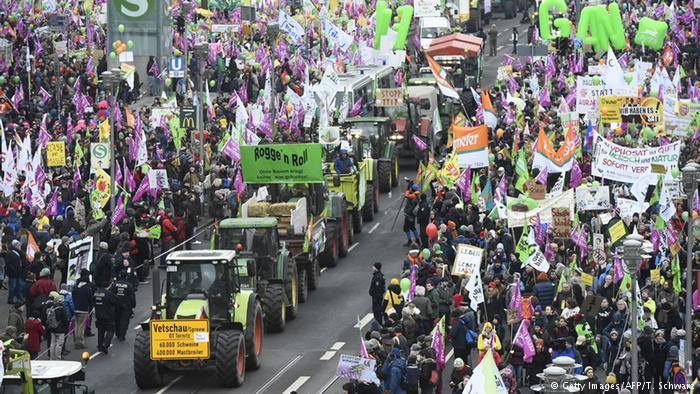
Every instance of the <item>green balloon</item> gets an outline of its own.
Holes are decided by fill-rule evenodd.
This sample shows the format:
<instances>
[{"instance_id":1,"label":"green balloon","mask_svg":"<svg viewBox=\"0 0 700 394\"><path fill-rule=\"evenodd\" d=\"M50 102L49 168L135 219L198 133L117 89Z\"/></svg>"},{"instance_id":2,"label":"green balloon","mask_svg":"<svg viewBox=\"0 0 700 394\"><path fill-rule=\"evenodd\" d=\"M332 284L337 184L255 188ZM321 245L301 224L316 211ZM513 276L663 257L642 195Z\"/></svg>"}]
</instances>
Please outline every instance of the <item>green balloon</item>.
<instances>
[{"instance_id":1,"label":"green balloon","mask_svg":"<svg viewBox=\"0 0 700 394\"><path fill-rule=\"evenodd\" d=\"M673 178L678 178L680 174L680 170L677 168L673 168L671 172Z\"/></svg>"},{"instance_id":2,"label":"green balloon","mask_svg":"<svg viewBox=\"0 0 700 394\"><path fill-rule=\"evenodd\" d=\"M596 76L593 77L592 80L593 85L597 85L596 86L600 84L600 77L596 75Z\"/></svg>"},{"instance_id":3,"label":"green balloon","mask_svg":"<svg viewBox=\"0 0 700 394\"><path fill-rule=\"evenodd\" d=\"M209 86L210 88L215 86L216 82L217 81L211 80L209 82Z\"/></svg>"},{"instance_id":4,"label":"green balloon","mask_svg":"<svg viewBox=\"0 0 700 394\"><path fill-rule=\"evenodd\" d=\"M628 73L629 74L625 74L624 78L627 84L631 83L632 79L633 79L633 75Z\"/></svg>"},{"instance_id":5,"label":"green balloon","mask_svg":"<svg viewBox=\"0 0 700 394\"><path fill-rule=\"evenodd\" d=\"M488 158L490 164L494 163L495 159L495 155L493 153L489 153Z\"/></svg>"},{"instance_id":6,"label":"green balloon","mask_svg":"<svg viewBox=\"0 0 700 394\"><path fill-rule=\"evenodd\" d=\"M426 248L427 249L423 249L421 253L423 258L427 260L428 259L430 258L431 254L430 250Z\"/></svg>"},{"instance_id":7,"label":"green balloon","mask_svg":"<svg viewBox=\"0 0 700 394\"><path fill-rule=\"evenodd\" d=\"M170 78L166 78L168 79L165 79L165 85L169 87L172 85L172 80Z\"/></svg>"},{"instance_id":8,"label":"green balloon","mask_svg":"<svg viewBox=\"0 0 700 394\"><path fill-rule=\"evenodd\" d=\"M402 278L400 282L400 287L403 293L408 292L408 291L410 287L410 279L408 278Z\"/></svg>"},{"instance_id":9,"label":"green balloon","mask_svg":"<svg viewBox=\"0 0 700 394\"><path fill-rule=\"evenodd\" d=\"M632 142L632 137L630 136L632 135L626 134L624 138L625 140L625 142L630 143Z\"/></svg>"},{"instance_id":10,"label":"green balloon","mask_svg":"<svg viewBox=\"0 0 700 394\"><path fill-rule=\"evenodd\" d=\"M117 48L117 44L115 40L112 45L113 49L116 49Z\"/></svg>"},{"instance_id":11,"label":"green balloon","mask_svg":"<svg viewBox=\"0 0 700 394\"><path fill-rule=\"evenodd\" d=\"M689 216L687 211L684 211L681 216L682 216L683 221L687 221L688 220L688 216Z\"/></svg>"},{"instance_id":12,"label":"green balloon","mask_svg":"<svg viewBox=\"0 0 700 394\"><path fill-rule=\"evenodd\" d=\"M127 48L132 49L134 46L134 44L132 40L128 40L127 43Z\"/></svg>"},{"instance_id":13,"label":"green balloon","mask_svg":"<svg viewBox=\"0 0 700 394\"><path fill-rule=\"evenodd\" d=\"M118 26L118 30L120 33L124 33L125 29L125 26L123 24L119 24Z\"/></svg>"},{"instance_id":14,"label":"green balloon","mask_svg":"<svg viewBox=\"0 0 700 394\"><path fill-rule=\"evenodd\" d=\"M75 79L74 77L70 77L68 80L69 84L72 85L75 83Z\"/></svg>"},{"instance_id":15,"label":"green balloon","mask_svg":"<svg viewBox=\"0 0 700 394\"><path fill-rule=\"evenodd\" d=\"M593 181L592 184L592 186L596 187L600 185L601 184L597 181Z\"/></svg>"},{"instance_id":16,"label":"green balloon","mask_svg":"<svg viewBox=\"0 0 700 394\"><path fill-rule=\"evenodd\" d=\"M15 84L16 83L19 83L20 81L20 77L18 76L14 76L13 80Z\"/></svg>"},{"instance_id":17,"label":"green balloon","mask_svg":"<svg viewBox=\"0 0 700 394\"><path fill-rule=\"evenodd\" d=\"M173 53L175 57L176 56L180 56L181 54L181 53L178 49L174 49Z\"/></svg>"},{"instance_id":18,"label":"green balloon","mask_svg":"<svg viewBox=\"0 0 700 394\"><path fill-rule=\"evenodd\" d=\"M4 76L0 76L0 84L4 84L5 80L5 77Z\"/></svg>"},{"instance_id":19,"label":"green balloon","mask_svg":"<svg viewBox=\"0 0 700 394\"><path fill-rule=\"evenodd\" d=\"M112 51L112 52L109 53L110 60L111 59L115 59L116 57L116 53Z\"/></svg>"}]
</instances>

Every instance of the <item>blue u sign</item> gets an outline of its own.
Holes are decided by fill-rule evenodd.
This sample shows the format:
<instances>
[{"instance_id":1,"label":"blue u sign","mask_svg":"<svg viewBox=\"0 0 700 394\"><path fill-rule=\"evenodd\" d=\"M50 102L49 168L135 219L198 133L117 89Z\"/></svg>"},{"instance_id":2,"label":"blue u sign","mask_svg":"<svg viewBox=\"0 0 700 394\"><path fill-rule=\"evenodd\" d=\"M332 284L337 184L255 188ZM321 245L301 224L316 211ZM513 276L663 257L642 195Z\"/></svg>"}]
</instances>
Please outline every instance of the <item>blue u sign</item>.
<instances>
[{"instance_id":1,"label":"blue u sign","mask_svg":"<svg viewBox=\"0 0 700 394\"><path fill-rule=\"evenodd\" d=\"M171 57L169 63L169 78L183 78L185 75L185 63L183 57Z\"/></svg>"}]
</instances>

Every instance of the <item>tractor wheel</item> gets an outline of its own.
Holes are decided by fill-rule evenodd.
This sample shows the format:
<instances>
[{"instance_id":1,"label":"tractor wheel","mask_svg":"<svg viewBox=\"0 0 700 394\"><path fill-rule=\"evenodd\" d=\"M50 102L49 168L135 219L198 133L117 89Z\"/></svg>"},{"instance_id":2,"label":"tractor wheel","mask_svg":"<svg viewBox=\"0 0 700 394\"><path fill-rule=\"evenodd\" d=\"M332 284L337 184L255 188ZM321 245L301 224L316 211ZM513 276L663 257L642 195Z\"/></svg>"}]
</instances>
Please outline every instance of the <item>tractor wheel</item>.
<instances>
[{"instance_id":1,"label":"tractor wheel","mask_svg":"<svg viewBox=\"0 0 700 394\"><path fill-rule=\"evenodd\" d=\"M309 292L308 287L306 268L298 270L297 280L298 286L299 302L304 303L307 301Z\"/></svg>"},{"instance_id":2,"label":"tractor wheel","mask_svg":"<svg viewBox=\"0 0 700 394\"><path fill-rule=\"evenodd\" d=\"M375 182L373 186L373 195L374 193L373 200L373 209L374 213L378 213L379 209L380 192L379 187L377 182Z\"/></svg>"},{"instance_id":3,"label":"tractor wheel","mask_svg":"<svg viewBox=\"0 0 700 394\"><path fill-rule=\"evenodd\" d=\"M326 246L324 251L320 254L319 258L321 264L327 267L334 267L338 264L339 248L339 243L337 233L337 223L328 223L326 230Z\"/></svg>"},{"instance_id":4,"label":"tractor wheel","mask_svg":"<svg viewBox=\"0 0 700 394\"><path fill-rule=\"evenodd\" d=\"M387 193L391 191L392 185L392 161L378 161L378 172L379 190L383 193Z\"/></svg>"},{"instance_id":5,"label":"tractor wheel","mask_svg":"<svg viewBox=\"0 0 700 394\"><path fill-rule=\"evenodd\" d=\"M392 179L391 181L392 187L397 187L399 184L399 164L398 159L395 155L392 160Z\"/></svg>"},{"instance_id":6,"label":"tractor wheel","mask_svg":"<svg viewBox=\"0 0 700 394\"><path fill-rule=\"evenodd\" d=\"M286 323L286 309L284 301L284 286L279 283L273 283L266 286L263 302L263 307L265 320L264 323L265 327L271 332L280 332L284 331Z\"/></svg>"},{"instance_id":7,"label":"tractor wheel","mask_svg":"<svg viewBox=\"0 0 700 394\"><path fill-rule=\"evenodd\" d=\"M158 362L151 359L150 354L150 332L139 331L136 335L134 343L133 358L133 362L134 374L137 386L142 389L156 388L163 385L163 372Z\"/></svg>"},{"instance_id":8,"label":"tractor wheel","mask_svg":"<svg viewBox=\"0 0 700 394\"><path fill-rule=\"evenodd\" d=\"M352 224L353 230L355 234L359 234L362 232L363 220L362 213L358 210L354 210L352 213Z\"/></svg>"},{"instance_id":9,"label":"tractor wheel","mask_svg":"<svg viewBox=\"0 0 700 394\"><path fill-rule=\"evenodd\" d=\"M256 370L260 368L262 362L263 342L263 336L264 328L262 308L260 302L252 296L249 301L247 321L245 336L245 346L248 351L246 359L246 370Z\"/></svg>"},{"instance_id":10,"label":"tractor wheel","mask_svg":"<svg viewBox=\"0 0 700 394\"><path fill-rule=\"evenodd\" d=\"M354 228L351 222L351 215L350 215L346 213L345 215L345 219L347 224L348 232L348 245L351 245L350 246L354 243L355 235Z\"/></svg>"},{"instance_id":11,"label":"tractor wheel","mask_svg":"<svg viewBox=\"0 0 700 394\"><path fill-rule=\"evenodd\" d=\"M346 257L348 253L348 249L350 245L350 237L348 228L349 226L347 216L347 214L343 216L343 217L340 223L336 222L336 229L339 224L340 232L338 235L339 241L338 240L339 248L339 257Z\"/></svg>"},{"instance_id":12,"label":"tractor wheel","mask_svg":"<svg viewBox=\"0 0 700 394\"><path fill-rule=\"evenodd\" d=\"M242 334L238 331L221 331L218 333L216 346L214 350L214 355L216 370L216 374L219 384L224 387L240 387L243 383L245 379L246 353L245 341Z\"/></svg>"},{"instance_id":13,"label":"tractor wheel","mask_svg":"<svg viewBox=\"0 0 700 394\"><path fill-rule=\"evenodd\" d=\"M309 267L306 272L308 276L307 281L309 289L313 291L317 289L319 284L320 278L320 267L318 259L314 258L310 263Z\"/></svg>"},{"instance_id":14,"label":"tractor wheel","mask_svg":"<svg viewBox=\"0 0 700 394\"><path fill-rule=\"evenodd\" d=\"M362 219L366 222L370 222L374 220L374 185L369 183L367 185L365 199L365 204L362 210Z\"/></svg>"},{"instance_id":15,"label":"tractor wheel","mask_svg":"<svg viewBox=\"0 0 700 394\"><path fill-rule=\"evenodd\" d=\"M292 320L297 317L299 309L299 287L296 261L290 258L288 261L287 271L284 283L285 283L285 292L289 302L286 306L286 312L288 320Z\"/></svg>"}]
</instances>

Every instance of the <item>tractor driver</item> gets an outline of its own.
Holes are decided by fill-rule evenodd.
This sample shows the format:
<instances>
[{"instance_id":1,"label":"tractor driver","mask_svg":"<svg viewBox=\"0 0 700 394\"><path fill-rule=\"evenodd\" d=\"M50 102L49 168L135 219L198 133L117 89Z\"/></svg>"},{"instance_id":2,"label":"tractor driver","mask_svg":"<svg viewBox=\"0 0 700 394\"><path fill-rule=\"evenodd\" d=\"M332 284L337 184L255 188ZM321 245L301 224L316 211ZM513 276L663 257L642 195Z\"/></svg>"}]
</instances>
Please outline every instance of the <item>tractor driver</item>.
<instances>
[{"instance_id":1,"label":"tractor driver","mask_svg":"<svg viewBox=\"0 0 700 394\"><path fill-rule=\"evenodd\" d=\"M341 174L352 174L354 164L352 159L349 155L347 149L340 149L340 155L336 158L334 162L334 166L336 173Z\"/></svg>"}]
</instances>

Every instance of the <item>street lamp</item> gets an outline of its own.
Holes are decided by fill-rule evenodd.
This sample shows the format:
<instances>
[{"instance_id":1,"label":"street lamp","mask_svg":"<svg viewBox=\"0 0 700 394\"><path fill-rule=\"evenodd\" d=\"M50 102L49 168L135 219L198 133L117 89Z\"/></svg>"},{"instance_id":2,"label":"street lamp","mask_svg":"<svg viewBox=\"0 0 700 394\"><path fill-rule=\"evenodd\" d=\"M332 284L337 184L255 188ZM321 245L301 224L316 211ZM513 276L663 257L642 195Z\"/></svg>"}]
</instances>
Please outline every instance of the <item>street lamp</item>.
<instances>
[{"instance_id":1,"label":"street lamp","mask_svg":"<svg viewBox=\"0 0 700 394\"><path fill-rule=\"evenodd\" d=\"M110 212L113 213L115 208L115 152L114 129L114 117L113 108L116 101L115 91L118 87L121 80L121 70L118 68L114 68L109 71L104 71L102 74L102 82L105 90L108 96L108 100L114 102L110 103L112 106L108 112L110 117L110 196Z\"/></svg>"},{"instance_id":2,"label":"street lamp","mask_svg":"<svg viewBox=\"0 0 700 394\"><path fill-rule=\"evenodd\" d=\"M632 333L631 337L632 343L631 349L632 353L632 358L631 362L632 366L631 382L639 382L638 342L637 341L638 332L637 299L637 270L641 262L641 251L643 238L636 231L632 234L628 235L623 243L624 255L625 263L630 273L632 288L631 318L632 322ZM634 385L632 391L635 394L638 394L638 388Z\"/></svg>"},{"instance_id":3,"label":"street lamp","mask_svg":"<svg viewBox=\"0 0 700 394\"><path fill-rule=\"evenodd\" d=\"M198 64L200 74L198 78L197 89L197 98L196 121L199 134L199 149L202 175L204 172L204 140L203 113L202 109L203 105L203 101L202 96L203 90L202 86L205 67L205 62L208 56L209 50L209 44L206 42L199 42L194 45L194 56L197 61L197 66Z\"/></svg>"},{"instance_id":4,"label":"street lamp","mask_svg":"<svg viewBox=\"0 0 700 394\"><path fill-rule=\"evenodd\" d=\"M686 244L686 288L685 311L685 326L686 334L684 351L686 366L686 376L692 376L692 315L692 269L694 240L693 227L693 201L698 182L699 170L698 164L689 161L682 169L682 178L683 188L686 194L688 213L687 233Z\"/></svg>"}]
</instances>

